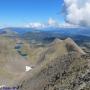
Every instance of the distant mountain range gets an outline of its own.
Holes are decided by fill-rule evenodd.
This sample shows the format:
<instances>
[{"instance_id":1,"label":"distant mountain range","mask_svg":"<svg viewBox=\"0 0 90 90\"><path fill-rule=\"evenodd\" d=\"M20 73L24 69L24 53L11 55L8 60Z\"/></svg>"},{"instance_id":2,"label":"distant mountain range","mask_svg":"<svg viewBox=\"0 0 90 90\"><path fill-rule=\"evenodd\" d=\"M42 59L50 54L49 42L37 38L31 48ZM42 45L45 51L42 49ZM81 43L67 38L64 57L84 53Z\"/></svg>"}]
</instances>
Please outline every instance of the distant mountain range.
<instances>
[{"instance_id":1,"label":"distant mountain range","mask_svg":"<svg viewBox=\"0 0 90 90\"><path fill-rule=\"evenodd\" d=\"M38 30L37 29L29 28L6 28L0 29L0 35L5 35L10 36L14 37L12 36L17 36L21 38L29 41L32 42L32 41L39 42L47 43L51 42L56 38L64 39L69 37L73 39L74 40L79 44L81 44L81 43L90 41L90 28L85 28L81 27L83 28L46 28Z\"/></svg>"}]
</instances>

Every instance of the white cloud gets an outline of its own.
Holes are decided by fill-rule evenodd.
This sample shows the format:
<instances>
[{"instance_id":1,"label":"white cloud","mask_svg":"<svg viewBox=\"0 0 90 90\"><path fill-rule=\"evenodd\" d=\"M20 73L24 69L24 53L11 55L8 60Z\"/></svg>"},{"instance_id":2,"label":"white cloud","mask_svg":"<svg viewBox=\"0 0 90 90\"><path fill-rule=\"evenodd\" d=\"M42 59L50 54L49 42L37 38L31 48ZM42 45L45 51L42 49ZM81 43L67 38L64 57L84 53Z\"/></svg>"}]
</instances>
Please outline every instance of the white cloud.
<instances>
[{"instance_id":1,"label":"white cloud","mask_svg":"<svg viewBox=\"0 0 90 90\"><path fill-rule=\"evenodd\" d=\"M57 21L51 18L49 18L47 22L48 23L44 23L36 22L30 23L26 25L25 26L25 27L30 28L37 28L37 29L50 27L57 27L59 24Z\"/></svg>"},{"instance_id":2,"label":"white cloud","mask_svg":"<svg viewBox=\"0 0 90 90\"><path fill-rule=\"evenodd\" d=\"M57 21L51 18L49 18L48 23L48 25L55 26L53 25L57 25Z\"/></svg>"},{"instance_id":3,"label":"white cloud","mask_svg":"<svg viewBox=\"0 0 90 90\"><path fill-rule=\"evenodd\" d=\"M25 27L30 28L40 29L45 28L53 27L56 28L54 27L59 28L74 27L77 27L79 25L75 25L68 23L60 23L53 19L54 18L49 18L47 22L48 23L42 23L38 22L30 23L26 25L25 26Z\"/></svg>"},{"instance_id":4,"label":"white cloud","mask_svg":"<svg viewBox=\"0 0 90 90\"><path fill-rule=\"evenodd\" d=\"M90 26L90 0L64 0L64 2L66 6L66 12L67 10L66 16L66 20L70 23L78 25L81 25Z\"/></svg>"},{"instance_id":5,"label":"white cloud","mask_svg":"<svg viewBox=\"0 0 90 90\"><path fill-rule=\"evenodd\" d=\"M64 23L60 25L59 26L59 27L68 28L72 28L81 27L78 25L68 23Z\"/></svg>"},{"instance_id":6,"label":"white cloud","mask_svg":"<svg viewBox=\"0 0 90 90\"><path fill-rule=\"evenodd\" d=\"M46 26L44 24L37 22L33 22L35 23L30 23L24 26L28 28L30 27L31 28L44 28Z\"/></svg>"}]
</instances>

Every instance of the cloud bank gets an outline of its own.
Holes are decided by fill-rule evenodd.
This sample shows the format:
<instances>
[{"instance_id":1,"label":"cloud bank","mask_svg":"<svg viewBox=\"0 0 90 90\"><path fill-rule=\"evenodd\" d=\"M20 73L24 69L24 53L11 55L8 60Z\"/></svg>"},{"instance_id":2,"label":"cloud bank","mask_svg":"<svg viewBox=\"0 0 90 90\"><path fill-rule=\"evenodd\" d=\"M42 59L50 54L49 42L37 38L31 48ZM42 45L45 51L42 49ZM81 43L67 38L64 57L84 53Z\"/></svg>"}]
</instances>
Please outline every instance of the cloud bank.
<instances>
[{"instance_id":1,"label":"cloud bank","mask_svg":"<svg viewBox=\"0 0 90 90\"><path fill-rule=\"evenodd\" d=\"M26 25L25 26L25 27L30 28L44 28L46 26L44 24L37 22L33 22L35 23L30 23Z\"/></svg>"},{"instance_id":2,"label":"cloud bank","mask_svg":"<svg viewBox=\"0 0 90 90\"><path fill-rule=\"evenodd\" d=\"M52 27L57 28L64 28L73 27L71 28L75 27L78 27L78 25L74 25L69 23L62 23L58 22L52 18L49 18L47 22L45 23L35 22L26 24L25 27L30 28L39 29Z\"/></svg>"},{"instance_id":3,"label":"cloud bank","mask_svg":"<svg viewBox=\"0 0 90 90\"><path fill-rule=\"evenodd\" d=\"M72 24L86 26L90 26L90 0L64 0L65 8L66 14L65 12L66 20L67 22Z\"/></svg>"},{"instance_id":4,"label":"cloud bank","mask_svg":"<svg viewBox=\"0 0 90 90\"><path fill-rule=\"evenodd\" d=\"M50 17L46 23L45 23L36 22L30 23L26 25L25 26L25 27L32 28L37 28L38 29L43 28L54 27L58 27L59 25L59 23L55 20L51 18Z\"/></svg>"}]
</instances>

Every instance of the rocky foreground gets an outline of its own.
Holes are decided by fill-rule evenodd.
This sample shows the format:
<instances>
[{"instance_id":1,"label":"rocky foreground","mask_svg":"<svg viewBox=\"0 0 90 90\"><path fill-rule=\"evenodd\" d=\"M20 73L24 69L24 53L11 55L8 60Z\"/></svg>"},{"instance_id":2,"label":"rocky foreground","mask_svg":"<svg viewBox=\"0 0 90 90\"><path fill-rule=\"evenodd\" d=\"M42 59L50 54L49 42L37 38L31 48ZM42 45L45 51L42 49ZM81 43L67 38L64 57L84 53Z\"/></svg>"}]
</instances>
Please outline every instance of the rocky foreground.
<instances>
[{"instance_id":1,"label":"rocky foreground","mask_svg":"<svg viewBox=\"0 0 90 90\"><path fill-rule=\"evenodd\" d=\"M2 87L15 87L16 89L17 90L90 90L90 54L82 50L72 39L68 38L64 40L56 39L51 43L44 46L44 47L36 45L32 47L33 46L27 43L27 42L16 39L14 40L8 38L2 37L0 37L0 78L0 85L6 85ZM25 69L26 66L32 66L32 69L26 72Z\"/></svg>"},{"instance_id":2,"label":"rocky foreground","mask_svg":"<svg viewBox=\"0 0 90 90\"><path fill-rule=\"evenodd\" d=\"M90 59L90 57L86 57L85 55L79 56L78 57L77 53L70 53L70 54L62 56L63 57L58 57L45 65L42 66L38 66L36 70L35 68L35 72L31 72L34 73L33 75L29 73L25 76L25 79L21 82L20 83L18 87L19 90L90 90L90 69L88 59Z\"/></svg>"},{"instance_id":3,"label":"rocky foreground","mask_svg":"<svg viewBox=\"0 0 90 90\"><path fill-rule=\"evenodd\" d=\"M69 38L63 41L58 39L57 39L47 47L50 47L47 51L42 59L43 59L41 63L38 65L31 71L26 74L20 82L16 85L18 90L90 90L90 55L84 52L74 41Z\"/></svg>"}]
</instances>

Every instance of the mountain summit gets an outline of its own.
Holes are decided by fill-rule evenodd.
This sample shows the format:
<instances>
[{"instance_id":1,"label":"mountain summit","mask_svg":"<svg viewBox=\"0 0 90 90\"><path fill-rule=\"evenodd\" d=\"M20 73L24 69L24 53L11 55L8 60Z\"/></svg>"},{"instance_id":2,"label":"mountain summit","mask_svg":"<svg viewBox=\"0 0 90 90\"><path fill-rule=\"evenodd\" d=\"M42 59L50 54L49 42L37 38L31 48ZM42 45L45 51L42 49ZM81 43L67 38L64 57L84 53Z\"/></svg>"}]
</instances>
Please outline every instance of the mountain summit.
<instances>
[{"instance_id":1,"label":"mountain summit","mask_svg":"<svg viewBox=\"0 0 90 90\"><path fill-rule=\"evenodd\" d=\"M70 38L66 38L68 39L64 40L66 44L68 50L72 50L78 52L80 54L85 54L85 53L74 41Z\"/></svg>"}]
</instances>

